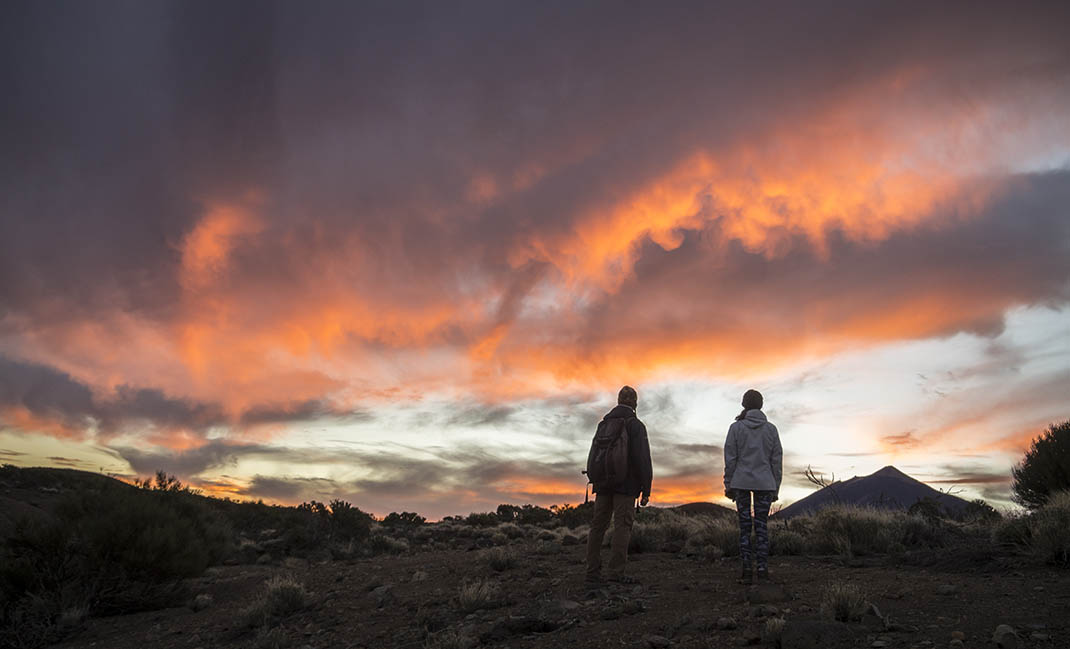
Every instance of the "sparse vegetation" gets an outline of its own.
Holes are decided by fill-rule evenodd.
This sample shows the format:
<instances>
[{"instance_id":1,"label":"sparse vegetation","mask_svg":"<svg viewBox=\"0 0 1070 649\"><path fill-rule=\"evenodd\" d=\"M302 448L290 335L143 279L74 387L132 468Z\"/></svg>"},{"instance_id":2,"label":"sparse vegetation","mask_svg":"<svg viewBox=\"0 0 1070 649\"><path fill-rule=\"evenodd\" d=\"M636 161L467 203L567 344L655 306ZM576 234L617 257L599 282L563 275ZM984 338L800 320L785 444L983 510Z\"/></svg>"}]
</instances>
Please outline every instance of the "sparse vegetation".
<instances>
[{"instance_id":1,"label":"sparse vegetation","mask_svg":"<svg viewBox=\"0 0 1070 649\"><path fill-rule=\"evenodd\" d=\"M1046 504L1032 513L1008 517L999 522L992 530L992 541L1012 549L1036 562L1066 566L1070 565L1070 491L1062 491L1050 495Z\"/></svg>"},{"instance_id":2,"label":"sparse vegetation","mask_svg":"<svg viewBox=\"0 0 1070 649\"><path fill-rule=\"evenodd\" d=\"M500 586L496 581L479 579L478 580L462 582L458 589L457 602L459 610L464 613L469 613L486 608L492 608L499 603L500 593Z\"/></svg>"},{"instance_id":3,"label":"sparse vegetation","mask_svg":"<svg viewBox=\"0 0 1070 649\"><path fill-rule=\"evenodd\" d=\"M182 579L199 575L209 566L220 561L231 546L232 533L227 521L205 503L205 499L165 478L162 488L139 488L112 482L97 489L74 492L61 500L50 517L21 521L0 549L0 634L19 626L19 635L26 636L28 629L40 629L36 642L47 643L63 631L62 617L70 610L83 610L95 615L151 609L180 601L184 591ZM33 638L19 640L23 645L33 646Z\"/></svg>"},{"instance_id":4,"label":"sparse vegetation","mask_svg":"<svg viewBox=\"0 0 1070 649\"><path fill-rule=\"evenodd\" d=\"M486 552L485 557L488 564L492 569L498 572L502 572L516 567L517 561L515 554L507 549L502 547L495 547Z\"/></svg>"},{"instance_id":5,"label":"sparse vegetation","mask_svg":"<svg viewBox=\"0 0 1070 649\"><path fill-rule=\"evenodd\" d=\"M1046 504L1030 516L1031 538L1030 542L1035 558L1043 562L1065 566L1070 565L1070 491L1061 491L1050 495Z\"/></svg>"},{"instance_id":6,"label":"sparse vegetation","mask_svg":"<svg viewBox=\"0 0 1070 649\"><path fill-rule=\"evenodd\" d=\"M275 622L303 609L308 604L308 594L303 585L291 576L282 576L276 575L266 581L263 590L254 602L243 611L243 619L246 626L250 627L271 628Z\"/></svg>"},{"instance_id":7,"label":"sparse vegetation","mask_svg":"<svg viewBox=\"0 0 1070 649\"><path fill-rule=\"evenodd\" d=\"M475 640L462 632L455 629L442 629L444 630L429 634L424 644L425 649L470 649L478 644Z\"/></svg>"},{"instance_id":8,"label":"sparse vegetation","mask_svg":"<svg viewBox=\"0 0 1070 649\"><path fill-rule=\"evenodd\" d=\"M763 626L761 636L762 641L767 644L771 645L775 647L779 647L781 638L786 621L783 617L774 617L767 620Z\"/></svg>"},{"instance_id":9,"label":"sparse vegetation","mask_svg":"<svg viewBox=\"0 0 1070 649\"><path fill-rule=\"evenodd\" d=\"M861 619L868 609L868 605L861 589L854 584L837 582L828 585L823 592L821 607L823 614L836 620L846 622L857 621Z\"/></svg>"}]
</instances>

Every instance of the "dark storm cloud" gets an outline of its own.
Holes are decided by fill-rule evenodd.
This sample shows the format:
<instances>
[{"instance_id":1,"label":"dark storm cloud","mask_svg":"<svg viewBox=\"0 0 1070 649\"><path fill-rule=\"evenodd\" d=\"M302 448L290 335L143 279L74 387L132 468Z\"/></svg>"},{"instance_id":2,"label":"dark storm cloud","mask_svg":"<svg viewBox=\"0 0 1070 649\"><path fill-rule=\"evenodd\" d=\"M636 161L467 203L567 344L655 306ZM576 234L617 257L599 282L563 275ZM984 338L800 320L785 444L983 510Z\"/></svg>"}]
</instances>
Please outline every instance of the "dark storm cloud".
<instances>
[{"instance_id":1,"label":"dark storm cloud","mask_svg":"<svg viewBox=\"0 0 1070 649\"><path fill-rule=\"evenodd\" d=\"M88 387L74 380L66 374L40 365L16 362L0 356L0 407L23 407L32 415L57 421L74 429L82 428L89 424L89 419L97 415L98 411Z\"/></svg>"},{"instance_id":2,"label":"dark storm cloud","mask_svg":"<svg viewBox=\"0 0 1070 649\"><path fill-rule=\"evenodd\" d=\"M0 411L15 408L23 410L40 423L53 422L63 426L66 434L80 438L91 426L107 436L147 422L156 428L188 431L203 434L213 427L296 422L320 418L329 418L341 422L370 420L370 415L358 410L340 410L325 403L269 404L254 405L240 415L238 423L232 422L219 405L171 397L159 390L119 385L111 394L95 395L88 386L53 368L37 364L15 361L0 355ZM209 443L191 452L189 459L179 459L175 471L183 473L196 473L216 464L224 447L217 443ZM154 461L161 467L174 454L147 452L140 456L135 449L127 449L132 455L126 458L143 466L142 459Z\"/></svg>"},{"instance_id":3,"label":"dark storm cloud","mask_svg":"<svg viewBox=\"0 0 1070 649\"><path fill-rule=\"evenodd\" d=\"M694 192L696 220L669 224L680 246L662 245L646 230L618 232L597 216L631 202L637 188L654 187L698 154L740 165L739 176L762 179L763 162L726 155L752 147L780 158L781 133L800 137L798 166L836 148L839 122L816 119L840 106L861 104L863 125L935 104L936 133L960 115L1018 96L1039 114L1060 116L1070 55L1070 4L897 3L867 6L837 2L774 5L541 3L520 7L496 4L103 3L6 2L0 16L0 351L33 348L95 369L102 383L124 385L105 397L51 364L0 360L0 403L78 431L93 422L109 431L140 420L202 434L212 426L286 423L328 416L367 420L364 411L334 411L325 394L351 385L333 376L356 372L356 387L388 390L369 375L384 353L387 377L415 393L482 380L487 392L536 368L561 380L640 375L664 363L700 360L703 370L730 372L752 360L786 363L809 342L823 351L872 342L1000 331L1007 308L1028 304L1066 305L1070 274L1070 173L998 177L992 196L965 182L958 192L983 204L975 214L941 194L904 216L887 204L820 222L821 240L791 220L769 226L769 248L743 244L719 189L737 178L714 177ZM361 455L370 475L346 486L358 493L413 492L421 475L459 488L487 488L514 475L574 479L569 462L503 459L467 452L426 461ZM327 463L326 453L212 442L181 454L122 448L135 469L195 474L256 454ZM445 347L488 360L473 373L411 381L389 351ZM468 407L434 418L458 425L506 425L523 413L513 404ZM107 350L88 331L127 320L150 342ZM305 373L274 380L289 359L322 357L348 365L310 381ZM215 378L228 389L246 380L275 391L270 398L227 398L193 384ZM639 398L668 436L680 410L668 392ZM555 434L578 420L586 438L604 409L554 415ZM205 218L217 204L239 204L252 214L239 224ZM122 362L147 365L137 376L172 377L166 388L125 378ZM701 460L672 460L667 478L700 476ZM869 238L852 231L853 219L894 222ZM302 488L261 479L266 492L298 494ZM207 232L202 251L189 244L194 232ZM618 239L622 252L599 252L600 244ZM190 250L208 260L190 272ZM892 161L909 167L917 159L899 154Z\"/></svg>"},{"instance_id":4,"label":"dark storm cloud","mask_svg":"<svg viewBox=\"0 0 1070 649\"><path fill-rule=\"evenodd\" d=\"M329 492L335 488L335 482L327 479L307 478L281 478L259 475L255 475L248 486L238 491L242 495L253 498L266 499L270 501L293 503L315 498L308 494L317 494L323 491Z\"/></svg>"},{"instance_id":5,"label":"dark storm cloud","mask_svg":"<svg viewBox=\"0 0 1070 649\"><path fill-rule=\"evenodd\" d=\"M291 404L263 404L254 406L242 413L239 421L243 424L259 424L284 423L298 421L309 421L321 418L328 418L338 422L365 422L372 421L376 416L372 413L364 410L348 409L340 409L323 400L309 400Z\"/></svg>"},{"instance_id":6,"label":"dark storm cloud","mask_svg":"<svg viewBox=\"0 0 1070 649\"><path fill-rule=\"evenodd\" d=\"M684 4L667 7L545 3L519 9L481 2L460 7L332 4L330 12L284 3L158 3L52 4L5 2L2 31L3 169L1 304L20 313L50 313L55 304L40 297L62 295L64 306L100 310L119 308L164 318L176 302L176 247L213 196L262 187L277 188L275 214L291 219L296 208L372 239L393 241L383 254L403 253L428 290L454 289L432 271L465 256L493 272L505 270L503 245L532 232L569 231L576 210L647 178L675 161L700 129L711 142L738 137L837 94L841 88L917 60L940 69L971 59L1024 73L1015 57L1000 63L1000 52L1030 61L1057 62L1067 55L1065 3L1035 4L1031 9L892 3L862 12L839 3L755 7ZM555 169L566 167L508 202L465 221L437 226L414 207L463 204L472 171L488 170L505 179L532 167ZM497 318L508 322L540 271L535 267L510 279ZM285 267L306 257L301 247L271 262ZM267 269L265 257L244 260L250 273Z\"/></svg>"}]
</instances>

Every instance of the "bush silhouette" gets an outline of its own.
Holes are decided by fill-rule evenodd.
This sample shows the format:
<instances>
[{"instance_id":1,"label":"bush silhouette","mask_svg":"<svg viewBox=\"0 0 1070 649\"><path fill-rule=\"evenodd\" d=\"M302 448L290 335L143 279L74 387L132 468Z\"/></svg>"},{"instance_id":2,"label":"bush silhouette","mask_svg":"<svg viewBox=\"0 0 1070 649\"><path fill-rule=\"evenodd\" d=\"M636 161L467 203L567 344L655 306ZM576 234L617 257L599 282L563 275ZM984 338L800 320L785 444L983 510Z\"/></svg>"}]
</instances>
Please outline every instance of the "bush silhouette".
<instances>
[{"instance_id":1,"label":"bush silhouette","mask_svg":"<svg viewBox=\"0 0 1070 649\"><path fill-rule=\"evenodd\" d=\"M425 517L413 512L390 512L382 521L382 525L386 527L399 528L412 528L422 526L426 521Z\"/></svg>"},{"instance_id":2,"label":"bush silhouette","mask_svg":"<svg viewBox=\"0 0 1070 649\"><path fill-rule=\"evenodd\" d=\"M40 641L49 641L47 629L71 608L84 608L92 614L108 614L150 609L175 602L182 594L181 579L200 575L208 566L221 560L232 544L230 526L207 505L205 499L173 483L166 489L140 489L120 484L78 493L61 501L52 517L20 522L0 550L0 629L37 625L46 630Z\"/></svg>"},{"instance_id":3,"label":"bush silhouette","mask_svg":"<svg viewBox=\"0 0 1070 649\"><path fill-rule=\"evenodd\" d=\"M1043 434L1033 440L1021 463L1012 469L1014 498L1016 502L1031 510L1037 510L1047 503L1050 495L1058 491L1070 489L1070 420L1055 424L1051 424Z\"/></svg>"}]
</instances>

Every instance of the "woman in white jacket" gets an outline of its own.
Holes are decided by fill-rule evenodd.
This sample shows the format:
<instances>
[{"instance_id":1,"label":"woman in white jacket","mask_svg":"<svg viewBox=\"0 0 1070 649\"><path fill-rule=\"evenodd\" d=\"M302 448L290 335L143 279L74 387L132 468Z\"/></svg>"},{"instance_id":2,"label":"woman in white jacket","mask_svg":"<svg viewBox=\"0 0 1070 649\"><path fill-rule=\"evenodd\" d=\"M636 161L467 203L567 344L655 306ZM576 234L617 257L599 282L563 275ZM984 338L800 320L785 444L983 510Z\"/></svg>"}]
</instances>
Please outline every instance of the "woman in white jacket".
<instances>
[{"instance_id":1,"label":"woman in white jacket","mask_svg":"<svg viewBox=\"0 0 1070 649\"><path fill-rule=\"evenodd\" d=\"M740 525L740 552L743 564L742 577L744 583L752 583L752 553L757 555L757 573L759 581L768 580L767 560L769 547L767 523L771 503L777 500L782 479L782 448L777 429L762 412L763 396L753 388L745 393L742 400L743 411L729 428L724 446L724 477L725 495L735 501ZM756 554L751 551L751 538L752 525L756 538ZM751 516L752 494L754 512Z\"/></svg>"}]
</instances>

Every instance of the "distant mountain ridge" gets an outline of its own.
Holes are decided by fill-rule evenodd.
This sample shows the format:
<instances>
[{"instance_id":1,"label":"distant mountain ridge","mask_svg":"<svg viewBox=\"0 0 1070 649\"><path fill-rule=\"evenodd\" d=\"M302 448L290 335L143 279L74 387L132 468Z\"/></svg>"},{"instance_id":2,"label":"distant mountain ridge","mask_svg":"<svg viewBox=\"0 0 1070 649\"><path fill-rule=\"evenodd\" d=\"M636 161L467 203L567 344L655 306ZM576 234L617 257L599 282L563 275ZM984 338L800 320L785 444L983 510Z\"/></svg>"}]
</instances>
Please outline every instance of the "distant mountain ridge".
<instances>
[{"instance_id":1,"label":"distant mountain ridge","mask_svg":"<svg viewBox=\"0 0 1070 649\"><path fill-rule=\"evenodd\" d=\"M672 507L671 509L690 516L698 515L713 516L735 515L735 510L727 507L710 502L694 502Z\"/></svg>"},{"instance_id":2,"label":"distant mountain ridge","mask_svg":"<svg viewBox=\"0 0 1070 649\"><path fill-rule=\"evenodd\" d=\"M859 476L843 481L837 481L782 509L775 515L780 518L786 518L816 511L830 504L839 503L884 509L907 509L915 503L926 498L933 499L943 511L953 515L961 513L969 503L961 498L943 493L889 465L869 475Z\"/></svg>"}]
</instances>

